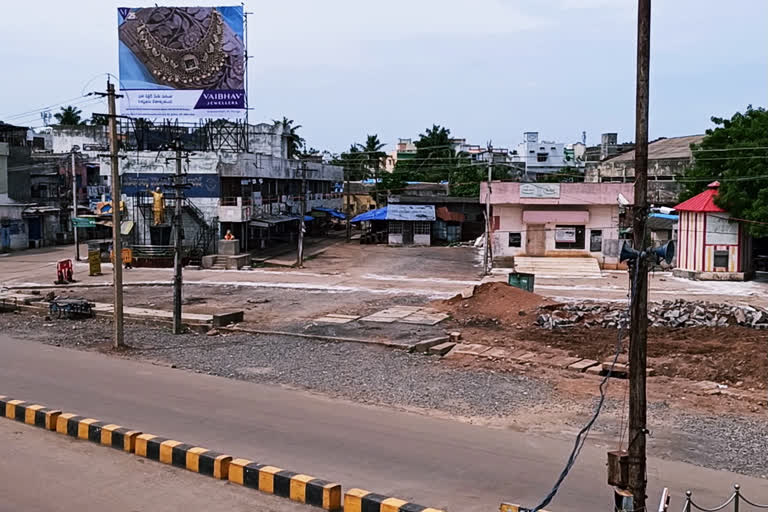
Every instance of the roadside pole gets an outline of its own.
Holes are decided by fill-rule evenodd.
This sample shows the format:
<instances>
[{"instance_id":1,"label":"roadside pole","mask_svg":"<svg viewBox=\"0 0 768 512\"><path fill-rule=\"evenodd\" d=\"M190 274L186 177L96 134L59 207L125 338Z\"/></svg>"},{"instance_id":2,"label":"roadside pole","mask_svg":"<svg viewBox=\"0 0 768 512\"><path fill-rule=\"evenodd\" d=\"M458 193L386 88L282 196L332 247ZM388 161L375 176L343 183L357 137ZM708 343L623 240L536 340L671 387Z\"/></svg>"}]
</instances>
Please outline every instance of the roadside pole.
<instances>
[{"instance_id":1,"label":"roadside pole","mask_svg":"<svg viewBox=\"0 0 768 512\"><path fill-rule=\"evenodd\" d=\"M490 143L488 145L488 165L487 188L485 211L486 225L484 251L484 272L486 275L490 274L490 263L491 259L490 248L491 220L491 204L490 200L493 162L493 149Z\"/></svg>"},{"instance_id":2,"label":"roadside pole","mask_svg":"<svg viewBox=\"0 0 768 512\"><path fill-rule=\"evenodd\" d=\"M648 261L643 251L636 261L632 295L629 358L629 419L628 456L628 487L633 496L633 510L645 511L646 499L646 437L647 433L646 388L647 341L648 318L647 314L648 286ZM651 0L638 0L638 9L636 110L635 183L633 218L634 248L641 252L645 246L647 208L649 83Z\"/></svg>"},{"instance_id":3,"label":"roadside pole","mask_svg":"<svg viewBox=\"0 0 768 512\"><path fill-rule=\"evenodd\" d=\"M174 142L175 152L175 158L176 170L174 178L175 201L174 224L174 294L173 317L173 334L182 334L183 330L182 323L182 219L182 197L184 185L182 182L182 142L178 139Z\"/></svg>"},{"instance_id":4,"label":"roadside pole","mask_svg":"<svg viewBox=\"0 0 768 512\"><path fill-rule=\"evenodd\" d=\"M351 240L351 222L350 224L351 216L350 188L350 180L349 173L347 169L345 169L345 193L347 222L346 223L346 241L348 244Z\"/></svg>"},{"instance_id":5,"label":"roadside pole","mask_svg":"<svg viewBox=\"0 0 768 512\"><path fill-rule=\"evenodd\" d=\"M76 222L77 214L77 196L76 173L76 158L74 146L71 153L72 181L72 197L73 199L72 216L73 231L75 248L75 262L80 260L78 233Z\"/></svg>"},{"instance_id":6,"label":"roadside pole","mask_svg":"<svg viewBox=\"0 0 768 512\"><path fill-rule=\"evenodd\" d=\"M303 246L305 226L304 218L306 209L306 161L301 161L301 189L300 208L298 241L297 252L297 261L296 266L299 268L303 268L303 263L304 259L303 252Z\"/></svg>"},{"instance_id":7,"label":"roadside pole","mask_svg":"<svg viewBox=\"0 0 768 512\"><path fill-rule=\"evenodd\" d=\"M108 108L109 136L111 179L113 238L113 253L114 257L113 268L114 310L114 348L120 348L124 347L122 260L121 228L120 191L120 185L117 132L116 95L114 86L108 79L107 86Z\"/></svg>"}]
</instances>

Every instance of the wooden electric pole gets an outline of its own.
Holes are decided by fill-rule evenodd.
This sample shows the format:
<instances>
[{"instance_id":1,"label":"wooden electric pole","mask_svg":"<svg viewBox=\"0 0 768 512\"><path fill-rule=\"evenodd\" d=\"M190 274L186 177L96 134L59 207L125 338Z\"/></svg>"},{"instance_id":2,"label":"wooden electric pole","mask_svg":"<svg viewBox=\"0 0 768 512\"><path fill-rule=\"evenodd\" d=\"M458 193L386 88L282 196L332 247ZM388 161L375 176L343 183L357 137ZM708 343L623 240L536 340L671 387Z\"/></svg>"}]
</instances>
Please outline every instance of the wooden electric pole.
<instances>
[{"instance_id":1,"label":"wooden electric pole","mask_svg":"<svg viewBox=\"0 0 768 512\"><path fill-rule=\"evenodd\" d=\"M628 487L633 496L633 510L644 511L646 500L646 436L647 432L646 389L647 342L648 318L647 314L648 286L648 260L644 253L647 211L649 82L651 0L638 0L637 62L636 109L635 162L635 187L633 215L634 248L642 254L634 261L635 267L630 275L633 283L632 295L629 358L629 406Z\"/></svg>"},{"instance_id":2,"label":"wooden electric pole","mask_svg":"<svg viewBox=\"0 0 768 512\"><path fill-rule=\"evenodd\" d=\"M114 85L108 80L107 86L109 139L110 153L111 181L113 237L113 273L114 305L113 309L114 347L119 348L124 347L123 308L122 257L121 229L120 188L117 130L116 95Z\"/></svg>"},{"instance_id":3,"label":"wooden electric pole","mask_svg":"<svg viewBox=\"0 0 768 512\"><path fill-rule=\"evenodd\" d=\"M305 227L304 217L306 210L306 178L307 168L306 161L301 161L301 190L299 224L298 242L297 251L297 261L296 266L299 268L303 268L304 255L303 254L303 247Z\"/></svg>"}]
</instances>

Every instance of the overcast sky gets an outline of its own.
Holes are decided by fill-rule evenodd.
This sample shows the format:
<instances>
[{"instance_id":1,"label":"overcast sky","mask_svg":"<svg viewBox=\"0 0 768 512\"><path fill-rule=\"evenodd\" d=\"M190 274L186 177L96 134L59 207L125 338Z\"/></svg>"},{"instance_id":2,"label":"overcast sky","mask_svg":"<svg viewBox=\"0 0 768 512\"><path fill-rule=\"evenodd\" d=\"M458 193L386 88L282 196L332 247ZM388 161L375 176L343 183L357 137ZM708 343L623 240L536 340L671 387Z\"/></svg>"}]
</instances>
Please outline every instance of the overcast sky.
<instances>
[{"instance_id":1,"label":"overcast sky","mask_svg":"<svg viewBox=\"0 0 768 512\"><path fill-rule=\"evenodd\" d=\"M391 147L399 137L415 137L434 122L449 127L452 134L482 145L491 139L496 147L512 147L521 141L523 131L539 131L543 138L575 143L586 130L588 143L597 143L601 132L618 131L620 141L634 139L634 107L636 0L321 0L249 1L249 66L251 121L266 121L286 115L304 126L302 133L312 147L341 151L373 132ZM764 107L768 98L768 0L654 0L653 5L651 75L651 138L703 133L712 115L728 116L750 104ZM84 92L105 88L105 72L117 74L117 8L154 4L110 0L3 0L0 18L0 120L33 126L41 125L39 113L10 117L79 96ZM84 111L103 111L102 103L84 104ZM213 5L192 0L179 5Z\"/></svg>"}]
</instances>

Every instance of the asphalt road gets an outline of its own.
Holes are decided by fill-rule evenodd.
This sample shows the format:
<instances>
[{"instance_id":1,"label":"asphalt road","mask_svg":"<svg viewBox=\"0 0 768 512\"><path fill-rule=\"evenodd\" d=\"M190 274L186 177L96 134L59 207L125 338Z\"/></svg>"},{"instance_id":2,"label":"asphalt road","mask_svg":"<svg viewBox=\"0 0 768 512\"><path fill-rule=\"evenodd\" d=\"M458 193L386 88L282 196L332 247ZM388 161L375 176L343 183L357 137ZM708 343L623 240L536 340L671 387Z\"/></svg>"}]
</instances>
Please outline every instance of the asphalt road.
<instances>
[{"instance_id":1,"label":"asphalt road","mask_svg":"<svg viewBox=\"0 0 768 512\"><path fill-rule=\"evenodd\" d=\"M0 419L0 511L50 512L63 511L89 511L134 512L139 510L165 512L209 510L284 512L306 512L306 508L294 502L184 471L108 448L77 440L5 419Z\"/></svg>"},{"instance_id":2,"label":"asphalt road","mask_svg":"<svg viewBox=\"0 0 768 512\"><path fill-rule=\"evenodd\" d=\"M359 487L451 511L494 511L503 499L532 506L548 491L561 469L573 440L569 434L558 438L473 425L455 421L332 400L298 391L191 373L155 365L13 339L0 334L0 394L36 402L242 457L342 483L345 488ZM752 500L768 502L768 481L651 458L649 462L649 507L655 507L662 487L669 486L673 494L673 510L682 507L681 497L685 489L691 489L702 506L713 506L730 493L730 485L739 482ZM549 509L557 511L607 510L610 506L611 490L606 484L605 447L588 445Z\"/></svg>"}]
</instances>

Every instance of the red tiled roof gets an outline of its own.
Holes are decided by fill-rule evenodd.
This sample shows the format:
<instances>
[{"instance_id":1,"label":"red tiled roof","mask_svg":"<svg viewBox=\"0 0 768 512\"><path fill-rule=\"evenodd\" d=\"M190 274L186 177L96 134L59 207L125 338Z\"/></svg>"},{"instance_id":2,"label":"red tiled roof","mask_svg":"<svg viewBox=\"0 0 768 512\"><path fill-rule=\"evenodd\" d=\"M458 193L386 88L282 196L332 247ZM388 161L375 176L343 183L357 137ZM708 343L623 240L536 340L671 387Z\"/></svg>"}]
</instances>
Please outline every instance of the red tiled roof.
<instances>
[{"instance_id":1,"label":"red tiled roof","mask_svg":"<svg viewBox=\"0 0 768 512\"><path fill-rule=\"evenodd\" d=\"M714 200L718 193L719 182L716 181L709 184L707 190L675 206L675 210L680 211L703 212L724 212L726 211L716 205Z\"/></svg>"}]
</instances>

